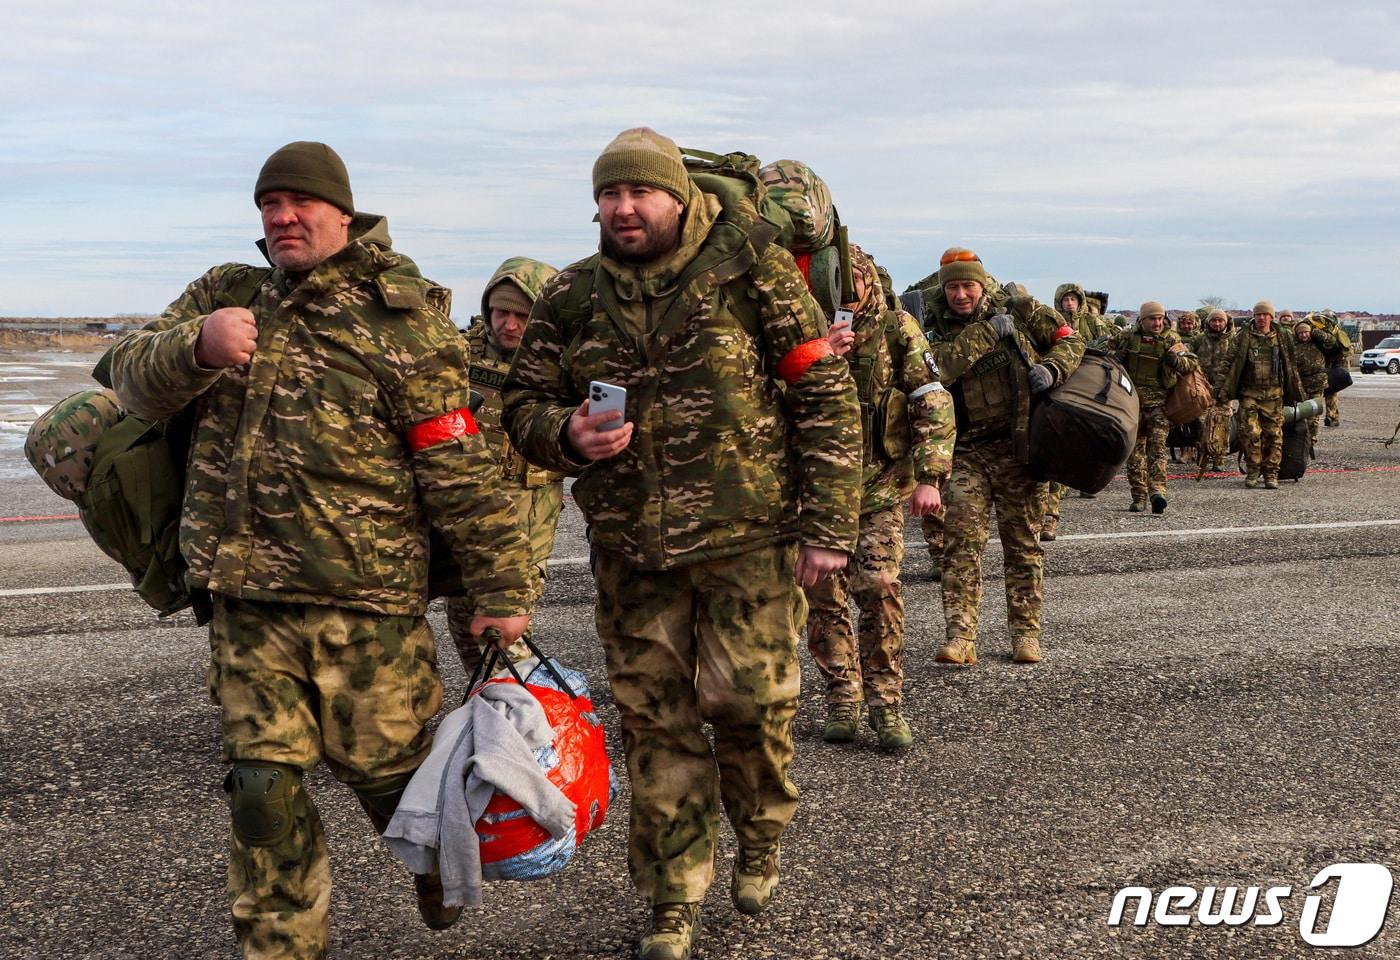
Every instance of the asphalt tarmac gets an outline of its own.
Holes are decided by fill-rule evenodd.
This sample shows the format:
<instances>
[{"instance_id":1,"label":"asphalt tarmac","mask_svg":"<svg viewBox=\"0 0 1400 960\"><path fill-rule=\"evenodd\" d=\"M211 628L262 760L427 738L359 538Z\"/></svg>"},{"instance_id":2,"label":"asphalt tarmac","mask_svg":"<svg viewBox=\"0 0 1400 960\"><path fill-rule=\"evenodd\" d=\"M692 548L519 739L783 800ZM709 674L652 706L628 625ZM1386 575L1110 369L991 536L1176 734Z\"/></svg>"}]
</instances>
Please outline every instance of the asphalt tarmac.
<instances>
[{"instance_id":1,"label":"asphalt tarmac","mask_svg":"<svg viewBox=\"0 0 1400 960\"><path fill-rule=\"evenodd\" d=\"M1190 480L1175 466L1164 516L1130 514L1124 478L1092 500L1065 497L1060 539L1047 545L1043 664L1010 663L998 543L989 545L979 664L967 669L934 665L943 617L917 524L908 524L905 711L918 737L911 751L885 756L867 728L853 746L821 742L822 690L806 652L793 774L803 800L784 845L782 889L765 915L743 918L727 900L733 841L726 825L696 958L1273 958L1321 955L1302 935L1324 930L1342 884L1309 891L1314 876L1333 863L1379 863L1400 874L1400 446L1382 447L1400 417L1400 377L1360 377L1342 399L1344 424L1326 431L1307 477L1276 492L1246 490L1237 474ZM0 356L0 376L41 376L29 398L10 380L0 401L0 521L0 958L197 958L237 956L223 900L228 818L217 759L218 717L204 690L207 636L184 614L164 623L120 584L123 573L90 544L70 505L47 491L18 456L23 410L77 389L86 360L22 375ZM330 953L343 958L628 958L648 916L625 875L627 789L563 874L542 882L488 884L485 905L442 934L420 925L407 873L375 838L351 794L320 769L308 779L327 826L334 877ZM591 616L593 596L577 509L567 506L536 631L551 653L587 672L620 774L623 753ZM1117 890L1126 887L1290 887L1278 925L1132 925L1134 899L1121 926L1107 923ZM1400 957L1400 898L1392 898L1380 935L1345 957ZM436 608L448 705L460 703L465 681ZM1301 923L1308 894L1323 899L1316 925Z\"/></svg>"}]
</instances>

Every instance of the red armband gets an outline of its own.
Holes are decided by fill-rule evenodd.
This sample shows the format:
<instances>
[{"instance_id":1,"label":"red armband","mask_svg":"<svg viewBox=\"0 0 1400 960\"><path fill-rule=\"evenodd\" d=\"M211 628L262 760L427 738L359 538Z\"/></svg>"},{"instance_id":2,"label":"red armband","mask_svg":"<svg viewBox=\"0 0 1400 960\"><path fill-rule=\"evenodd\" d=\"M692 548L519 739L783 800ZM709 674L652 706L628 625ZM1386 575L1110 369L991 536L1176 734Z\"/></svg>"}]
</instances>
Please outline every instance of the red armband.
<instances>
[{"instance_id":1,"label":"red armband","mask_svg":"<svg viewBox=\"0 0 1400 960\"><path fill-rule=\"evenodd\" d=\"M789 385L793 384L809 369L811 365L822 358L834 354L830 344L824 337L804 343L793 349L778 362L777 371L780 377Z\"/></svg>"},{"instance_id":2,"label":"red armband","mask_svg":"<svg viewBox=\"0 0 1400 960\"><path fill-rule=\"evenodd\" d=\"M1057 342L1074 334L1074 330L1067 323L1057 329L1053 337L1053 342Z\"/></svg>"},{"instance_id":3,"label":"red armband","mask_svg":"<svg viewBox=\"0 0 1400 960\"><path fill-rule=\"evenodd\" d=\"M811 257L810 253L798 254L793 257L800 272L810 292L811 286L810 273Z\"/></svg>"},{"instance_id":4,"label":"red armband","mask_svg":"<svg viewBox=\"0 0 1400 960\"><path fill-rule=\"evenodd\" d=\"M479 429L469 409L465 407L416 424L409 430L408 440L411 450L415 452L446 442L457 437L479 433Z\"/></svg>"}]
</instances>

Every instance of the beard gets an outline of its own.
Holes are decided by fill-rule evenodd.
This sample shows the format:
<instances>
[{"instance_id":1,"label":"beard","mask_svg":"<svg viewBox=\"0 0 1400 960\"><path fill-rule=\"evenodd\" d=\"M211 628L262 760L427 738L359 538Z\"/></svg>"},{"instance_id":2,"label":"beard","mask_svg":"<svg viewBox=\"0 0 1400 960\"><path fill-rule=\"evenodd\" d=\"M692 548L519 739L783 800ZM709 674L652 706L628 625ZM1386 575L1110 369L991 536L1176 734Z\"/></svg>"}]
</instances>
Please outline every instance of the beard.
<instances>
[{"instance_id":1,"label":"beard","mask_svg":"<svg viewBox=\"0 0 1400 960\"><path fill-rule=\"evenodd\" d=\"M627 226L641 226L641 233L619 238L609 223L601 223L601 249L606 256L619 262L634 265L651 263L674 251L680 244L680 212L668 213L653 222L634 215L635 222Z\"/></svg>"}]
</instances>

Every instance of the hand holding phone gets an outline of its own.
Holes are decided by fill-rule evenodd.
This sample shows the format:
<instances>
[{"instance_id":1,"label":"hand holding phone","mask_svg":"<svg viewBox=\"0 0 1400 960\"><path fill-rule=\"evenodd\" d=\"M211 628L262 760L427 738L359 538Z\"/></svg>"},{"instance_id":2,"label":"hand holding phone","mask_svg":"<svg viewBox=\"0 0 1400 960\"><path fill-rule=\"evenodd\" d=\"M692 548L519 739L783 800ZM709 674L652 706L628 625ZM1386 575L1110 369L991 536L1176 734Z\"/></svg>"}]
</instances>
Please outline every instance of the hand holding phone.
<instances>
[{"instance_id":1,"label":"hand holding phone","mask_svg":"<svg viewBox=\"0 0 1400 960\"><path fill-rule=\"evenodd\" d=\"M854 333L852 329L854 315L851 310L844 308L836 310L834 319L829 329L828 342L836 356L844 356L852 347L854 340Z\"/></svg>"},{"instance_id":2,"label":"hand holding phone","mask_svg":"<svg viewBox=\"0 0 1400 960\"><path fill-rule=\"evenodd\" d=\"M590 383L589 394L589 415L595 417L601 414L616 411L619 415L614 419L599 424L596 429L600 432L607 432L622 428L625 422L627 392L625 388L595 380Z\"/></svg>"}]
</instances>

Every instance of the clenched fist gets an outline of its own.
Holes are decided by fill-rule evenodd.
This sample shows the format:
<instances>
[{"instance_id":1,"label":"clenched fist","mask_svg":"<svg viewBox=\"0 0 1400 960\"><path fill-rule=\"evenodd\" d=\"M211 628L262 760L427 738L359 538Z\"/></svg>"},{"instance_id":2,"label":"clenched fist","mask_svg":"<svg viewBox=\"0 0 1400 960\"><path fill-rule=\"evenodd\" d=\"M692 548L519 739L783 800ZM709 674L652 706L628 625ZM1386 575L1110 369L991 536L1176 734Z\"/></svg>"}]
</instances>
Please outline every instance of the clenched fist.
<instances>
[{"instance_id":1,"label":"clenched fist","mask_svg":"<svg viewBox=\"0 0 1400 960\"><path fill-rule=\"evenodd\" d=\"M195 359L199 366L209 369L219 369L241 366L248 363L257 347L257 326L252 312L244 308L226 307L215 311L206 317L195 347Z\"/></svg>"}]
</instances>

